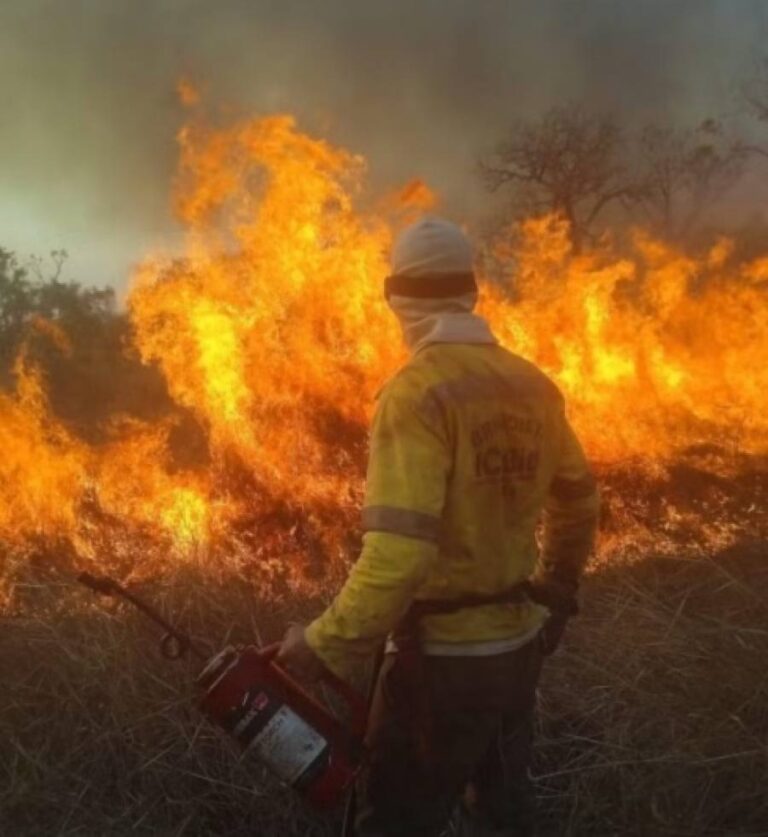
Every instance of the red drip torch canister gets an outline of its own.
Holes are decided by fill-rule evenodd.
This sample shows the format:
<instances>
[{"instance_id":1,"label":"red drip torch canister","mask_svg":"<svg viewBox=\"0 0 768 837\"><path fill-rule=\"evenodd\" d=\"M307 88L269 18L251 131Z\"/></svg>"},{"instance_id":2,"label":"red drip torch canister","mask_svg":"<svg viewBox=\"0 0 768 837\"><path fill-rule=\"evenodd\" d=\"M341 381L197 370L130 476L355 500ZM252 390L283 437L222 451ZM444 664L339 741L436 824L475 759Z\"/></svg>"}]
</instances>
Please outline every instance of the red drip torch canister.
<instances>
[{"instance_id":1,"label":"red drip torch canister","mask_svg":"<svg viewBox=\"0 0 768 837\"><path fill-rule=\"evenodd\" d=\"M341 802L354 779L363 756L361 741L365 722L366 707L361 695L328 671L323 678L349 705L352 717L352 731L347 730L335 717L274 662L279 644L263 649L251 646L238 649L229 646L211 659L198 677L197 683L202 692L200 708L210 720L233 736L242 748L251 752L275 775L293 788L317 809L328 809Z\"/></svg>"}]
</instances>

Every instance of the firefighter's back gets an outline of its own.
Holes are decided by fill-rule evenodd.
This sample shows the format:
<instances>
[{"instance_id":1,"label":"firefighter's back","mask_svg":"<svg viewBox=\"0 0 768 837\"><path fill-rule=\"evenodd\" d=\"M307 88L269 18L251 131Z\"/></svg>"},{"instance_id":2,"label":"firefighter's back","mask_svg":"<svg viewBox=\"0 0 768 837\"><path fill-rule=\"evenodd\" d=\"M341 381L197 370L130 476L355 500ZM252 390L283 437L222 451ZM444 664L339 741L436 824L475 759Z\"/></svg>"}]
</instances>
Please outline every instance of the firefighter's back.
<instances>
[{"instance_id":1,"label":"firefighter's back","mask_svg":"<svg viewBox=\"0 0 768 837\"><path fill-rule=\"evenodd\" d=\"M537 559L536 526L559 461L565 423L562 397L553 383L534 365L496 345L434 344L418 353L381 396L407 400L448 449L451 462L439 537L439 555L417 597L450 599L471 593L488 594L502 591L532 574ZM467 650L467 643L518 641L536 631L546 615L542 608L529 603L477 607L425 620L427 651Z\"/></svg>"}]
</instances>

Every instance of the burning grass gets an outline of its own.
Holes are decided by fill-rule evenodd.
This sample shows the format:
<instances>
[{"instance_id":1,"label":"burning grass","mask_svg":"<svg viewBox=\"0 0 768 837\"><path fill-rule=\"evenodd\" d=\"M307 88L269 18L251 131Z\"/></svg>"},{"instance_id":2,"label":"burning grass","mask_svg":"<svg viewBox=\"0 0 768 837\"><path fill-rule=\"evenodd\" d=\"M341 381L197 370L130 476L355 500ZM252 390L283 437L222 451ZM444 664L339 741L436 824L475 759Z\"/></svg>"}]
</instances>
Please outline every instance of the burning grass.
<instances>
[{"instance_id":1,"label":"burning grass","mask_svg":"<svg viewBox=\"0 0 768 837\"><path fill-rule=\"evenodd\" d=\"M290 616L307 618L336 590L360 542L355 532L362 490L366 427L378 387L403 359L400 341L380 294L385 250L396 227L435 200L421 184L359 210L364 161L300 132L289 117L271 117L212 130L196 119L182 131L176 207L189 232L182 259L147 258L127 299L135 352L161 372L178 411L153 422L114 414L91 434L79 433L51 408L43 372L24 345L16 362L16 388L0 396L0 658L4 688L0 695L0 834L324 834L328 830L246 760L239 760L189 707L192 672L184 662L171 667L156 656L152 634L137 616L73 587L75 570L111 573L163 602L190 631L214 643L277 636ZM766 515L768 259L736 262L726 240L693 257L636 232L624 253L608 239L575 256L563 221L550 217L530 220L491 247L504 271L481 278L481 306L502 343L540 364L562 388L587 451L600 465L606 508L600 552L585 586L586 609L544 677L537 775L544 819L552 835L754 835L768 833L766 801L766 561Z\"/></svg>"},{"instance_id":2,"label":"burning grass","mask_svg":"<svg viewBox=\"0 0 768 837\"><path fill-rule=\"evenodd\" d=\"M673 474L605 474L606 495L623 499L605 521L607 542L631 526L638 535L634 550L616 540L610 560L596 560L584 584L582 613L573 624L564 646L547 666L540 691L539 743L534 767L544 835L676 835L689 837L765 835L768 824L768 628L767 493L768 471L758 462L727 479L701 470L701 451ZM287 791L274 784L259 766L240 756L193 708L194 663L168 663L159 656L156 630L130 607L94 597L45 561L25 562L16 584L15 606L0 621L0 667L5 682L0 701L0 834L57 834L292 835L331 835L334 823L315 818ZM159 604L186 629L215 648L226 642L272 641L290 619L305 620L322 608L322 601L288 591L265 599L246 573L207 570L204 563L187 563L159 581L143 581L140 592ZM727 533L728 545L715 552L705 545L713 536L700 530L714 515ZM645 541L637 521L646 522Z\"/></svg>"},{"instance_id":3,"label":"burning grass","mask_svg":"<svg viewBox=\"0 0 768 837\"><path fill-rule=\"evenodd\" d=\"M388 245L399 226L436 200L420 183L377 201L364 193L365 163L360 157L302 133L288 115L244 120L214 129L201 118L198 100L184 96L196 113L180 134L180 164L174 192L175 209L187 232L181 257L156 255L143 260L127 299L133 353L162 373L172 404L168 415L150 422L117 414L101 418L97 433L81 434L52 409L42 369L24 345L15 364L15 391L0 393L0 541L25 549L41 539L66 541L85 568L98 570L105 560L128 578L152 577L200 555L226 572L246 561L254 575L274 575L303 595L330 571L340 574L354 553L347 535L362 502L366 428L380 387L404 359L402 341L381 293ZM636 230L621 247L609 237L575 254L565 220L548 216L526 220L488 245L485 262L502 266L480 277L480 307L502 344L539 364L564 391L573 423L591 458L604 467L666 471L693 445L761 455L767 451L768 257L740 261L727 240L717 240L698 254L683 253ZM35 330L63 352L67 336L38 321Z\"/></svg>"}]
</instances>

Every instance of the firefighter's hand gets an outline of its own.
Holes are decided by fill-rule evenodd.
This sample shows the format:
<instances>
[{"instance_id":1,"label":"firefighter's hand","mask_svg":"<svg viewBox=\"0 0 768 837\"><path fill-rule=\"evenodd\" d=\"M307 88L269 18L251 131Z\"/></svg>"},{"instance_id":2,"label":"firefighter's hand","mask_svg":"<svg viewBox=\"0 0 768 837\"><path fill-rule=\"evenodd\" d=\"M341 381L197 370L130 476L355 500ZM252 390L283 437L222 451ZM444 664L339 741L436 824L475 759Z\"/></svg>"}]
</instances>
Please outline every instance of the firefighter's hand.
<instances>
[{"instance_id":1,"label":"firefighter's hand","mask_svg":"<svg viewBox=\"0 0 768 837\"><path fill-rule=\"evenodd\" d=\"M548 656L554 653L560 645L569 617L578 612L578 608L575 596L576 592L576 585L569 585L557 580L547 573L539 572L532 577L531 582L532 589L531 596L534 600L548 608L550 613L541 630L538 637L539 649L544 656Z\"/></svg>"},{"instance_id":2,"label":"firefighter's hand","mask_svg":"<svg viewBox=\"0 0 768 837\"><path fill-rule=\"evenodd\" d=\"M567 616L575 615L578 611L576 596L576 587L562 582L545 573L537 573L530 579L531 589L531 598L536 602L545 606L551 611Z\"/></svg>"},{"instance_id":3,"label":"firefighter's hand","mask_svg":"<svg viewBox=\"0 0 768 837\"><path fill-rule=\"evenodd\" d=\"M543 656L550 656L557 650L561 643L569 617L557 614L552 614L546 621L542 627L538 636L539 650Z\"/></svg>"},{"instance_id":4,"label":"firefighter's hand","mask_svg":"<svg viewBox=\"0 0 768 837\"><path fill-rule=\"evenodd\" d=\"M304 626L297 624L291 624L287 630L276 658L278 664L303 680L311 682L317 680L322 674L324 669L323 664L306 641Z\"/></svg>"}]
</instances>

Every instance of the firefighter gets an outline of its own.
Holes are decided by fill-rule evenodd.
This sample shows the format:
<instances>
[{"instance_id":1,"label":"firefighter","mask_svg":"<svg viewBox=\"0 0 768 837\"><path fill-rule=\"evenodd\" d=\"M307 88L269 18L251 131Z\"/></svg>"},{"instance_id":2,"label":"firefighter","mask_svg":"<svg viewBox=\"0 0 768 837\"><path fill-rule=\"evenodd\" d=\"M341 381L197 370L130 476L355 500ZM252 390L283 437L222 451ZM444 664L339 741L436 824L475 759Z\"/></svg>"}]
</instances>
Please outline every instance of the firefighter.
<instances>
[{"instance_id":1,"label":"firefighter","mask_svg":"<svg viewBox=\"0 0 768 837\"><path fill-rule=\"evenodd\" d=\"M428 216L403 231L393 246L385 297L400 323L411 358L380 393L371 435L363 523L363 549L344 586L327 610L307 627L292 626L283 641L279 659L298 674L313 676L324 666L342 676L375 653L375 647L388 637L372 700L366 741L371 753L358 784L357 834L361 837L440 835L456 809L469 834L532 835L534 799L528 773L535 692L543 657L557 645L593 541L598 511L597 488L579 443L567 421L560 391L537 367L499 346L486 321L473 312L477 298L471 245L459 228L443 219ZM543 518L543 534L539 550L535 530Z\"/></svg>"}]
</instances>

